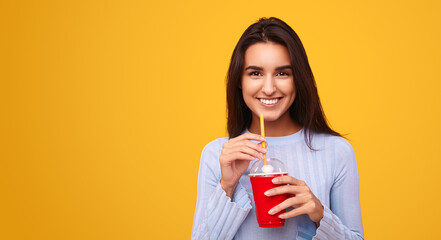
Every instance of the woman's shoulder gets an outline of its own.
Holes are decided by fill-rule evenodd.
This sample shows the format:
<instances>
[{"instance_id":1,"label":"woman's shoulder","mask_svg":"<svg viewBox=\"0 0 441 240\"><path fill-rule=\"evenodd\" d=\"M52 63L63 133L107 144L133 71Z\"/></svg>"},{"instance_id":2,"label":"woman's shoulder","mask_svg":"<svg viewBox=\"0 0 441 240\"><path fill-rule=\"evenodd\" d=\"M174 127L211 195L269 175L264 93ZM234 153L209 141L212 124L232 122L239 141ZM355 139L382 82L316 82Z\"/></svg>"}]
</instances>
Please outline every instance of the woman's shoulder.
<instances>
[{"instance_id":1,"label":"woman's shoulder","mask_svg":"<svg viewBox=\"0 0 441 240\"><path fill-rule=\"evenodd\" d=\"M317 134L312 137L317 139L313 140L313 141L317 142L319 146L318 150L324 150L324 155L326 160L330 161L330 165L336 179L339 179L345 174L349 171L356 169L357 164L355 154L353 148L347 139L340 136L336 136L328 134Z\"/></svg>"},{"instance_id":2,"label":"woman's shoulder","mask_svg":"<svg viewBox=\"0 0 441 240\"><path fill-rule=\"evenodd\" d=\"M327 148L332 148L337 154L340 153L345 153L350 154L354 151L351 145L348 140L341 136L337 136L329 134L321 133L317 134L314 134L313 139L313 141L320 144L321 145L327 146Z\"/></svg>"},{"instance_id":3,"label":"woman's shoulder","mask_svg":"<svg viewBox=\"0 0 441 240\"><path fill-rule=\"evenodd\" d=\"M205 145L204 149L208 149L217 148L220 146L221 148L223 144L228 141L228 137L221 137L223 138L218 138L213 140Z\"/></svg>"},{"instance_id":4,"label":"woman's shoulder","mask_svg":"<svg viewBox=\"0 0 441 240\"><path fill-rule=\"evenodd\" d=\"M203 165L207 166L212 169L218 169L219 165L219 159L222 149L223 144L228 141L228 140L227 136L223 138L219 138L212 141L205 145L205 146L202 151L200 160L200 164Z\"/></svg>"},{"instance_id":5,"label":"woman's shoulder","mask_svg":"<svg viewBox=\"0 0 441 240\"><path fill-rule=\"evenodd\" d=\"M202 151L202 155L209 153L220 153L221 150L224 143L225 143L228 141L228 137L224 137L222 138L218 138L213 140L207 144L205 146Z\"/></svg>"}]
</instances>

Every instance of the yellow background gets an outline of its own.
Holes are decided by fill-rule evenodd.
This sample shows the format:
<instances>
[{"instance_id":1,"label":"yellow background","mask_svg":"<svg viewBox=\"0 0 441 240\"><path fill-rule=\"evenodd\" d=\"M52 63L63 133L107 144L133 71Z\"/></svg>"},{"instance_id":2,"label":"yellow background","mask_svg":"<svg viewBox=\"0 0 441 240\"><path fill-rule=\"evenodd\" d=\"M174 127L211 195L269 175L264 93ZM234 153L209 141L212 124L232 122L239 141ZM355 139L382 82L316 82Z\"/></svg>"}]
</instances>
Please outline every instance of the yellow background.
<instances>
[{"instance_id":1,"label":"yellow background","mask_svg":"<svg viewBox=\"0 0 441 240\"><path fill-rule=\"evenodd\" d=\"M16 1L0 0L0 239L190 239L196 196L196 185L200 153L205 144L216 138L225 136L225 77L230 56L238 39L247 26L262 16L275 16L284 20L296 30L305 45L318 86L324 108L332 126L338 131L347 135L356 152L360 176L362 214L366 239L439 239L440 193L441 79L441 7L439 1L153 1Z\"/></svg>"}]
</instances>

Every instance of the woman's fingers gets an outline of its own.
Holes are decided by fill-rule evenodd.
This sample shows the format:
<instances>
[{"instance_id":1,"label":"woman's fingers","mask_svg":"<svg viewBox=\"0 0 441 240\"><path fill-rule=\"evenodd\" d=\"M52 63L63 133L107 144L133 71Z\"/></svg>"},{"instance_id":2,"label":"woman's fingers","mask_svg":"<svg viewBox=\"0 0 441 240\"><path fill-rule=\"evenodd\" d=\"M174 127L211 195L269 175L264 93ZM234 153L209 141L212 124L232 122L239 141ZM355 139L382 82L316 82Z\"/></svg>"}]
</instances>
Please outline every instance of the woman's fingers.
<instances>
[{"instance_id":1,"label":"woman's fingers","mask_svg":"<svg viewBox=\"0 0 441 240\"><path fill-rule=\"evenodd\" d=\"M234 138L229 140L232 142L236 142L244 140L250 140L261 141L265 141L265 138L260 135L251 133L246 133Z\"/></svg>"},{"instance_id":2,"label":"woman's fingers","mask_svg":"<svg viewBox=\"0 0 441 240\"><path fill-rule=\"evenodd\" d=\"M262 155L258 152L254 150L247 148L243 148L245 149L238 149L230 154L229 153L229 158L231 161L238 160L253 160L257 158L260 159L262 159Z\"/></svg>"},{"instance_id":3,"label":"woman's fingers","mask_svg":"<svg viewBox=\"0 0 441 240\"><path fill-rule=\"evenodd\" d=\"M295 178L291 176L280 176L282 177L277 177L272 180L273 183L276 184L288 184L300 186L307 186L305 182L301 180Z\"/></svg>"},{"instance_id":4,"label":"woman's fingers","mask_svg":"<svg viewBox=\"0 0 441 240\"><path fill-rule=\"evenodd\" d=\"M232 142L225 143L222 150L222 154L225 155L229 155L234 159L235 155L237 155L237 153L243 153L253 157L253 159L257 158L262 159L262 153L266 153L267 151L266 149L260 146L260 145L247 140L244 140L240 142L236 142L230 143Z\"/></svg>"},{"instance_id":5,"label":"woman's fingers","mask_svg":"<svg viewBox=\"0 0 441 240\"><path fill-rule=\"evenodd\" d=\"M289 207L294 207L300 205L305 202L303 198L301 197L291 197L293 198L289 198L284 201L271 209L270 209L268 213L271 215L273 215Z\"/></svg>"},{"instance_id":6,"label":"woman's fingers","mask_svg":"<svg viewBox=\"0 0 441 240\"><path fill-rule=\"evenodd\" d=\"M271 196L283 194L292 194L297 195L304 192L308 192L309 190L310 189L306 186L287 185L283 185L283 186L276 187L266 191L264 194L267 196Z\"/></svg>"},{"instance_id":7,"label":"woman's fingers","mask_svg":"<svg viewBox=\"0 0 441 240\"><path fill-rule=\"evenodd\" d=\"M308 201L308 202L288 212L279 215L279 218L285 219L293 217L304 214L307 214L312 221L316 223L319 223L322 218L324 213L323 206L319 201Z\"/></svg>"},{"instance_id":8,"label":"woman's fingers","mask_svg":"<svg viewBox=\"0 0 441 240\"><path fill-rule=\"evenodd\" d=\"M223 165L231 165L232 163L233 162L237 160L242 160L251 161L255 159L256 159L256 157L246 153L239 152L235 152L230 154L221 156L220 159L220 164Z\"/></svg>"},{"instance_id":9,"label":"woman's fingers","mask_svg":"<svg viewBox=\"0 0 441 240\"><path fill-rule=\"evenodd\" d=\"M256 159L254 158L263 159L262 155L257 151L254 150L250 148L241 148L235 153L240 154L244 154L250 156L248 157L252 157L252 160Z\"/></svg>"},{"instance_id":10,"label":"woman's fingers","mask_svg":"<svg viewBox=\"0 0 441 240\"><path fill-rule=\"evenodd\" d=\"M272 208L268 213L271 214L275 214L286 208L290 207L294 207L294 209L286 213L279 215L279 217L284 219L294 217L303 214L307 214L313 222L318 223L323 217L324 212L323 207L320 201L312 192L305 182L290 176L281 176L273 179L273 183L278 184L286 184L281 186L276 187L265 192L265 196L271 196L284 194L293 195L295 196L290 197L278 205Z\"/></svg>"},{"instance_id":11,"label":"woman's fingers","mask_svg":"<svg viewBox=\"0 0 441 240\"><path fill-rule=\"evenodd\" d=\"M284 219L290 218L304 214L307 214L308 210L308 206L307 205L303 205L303 206L296 208L292 209L292 210L287 212L280 215L279 214L279 218Z\"/></svg>"},{"instance_id":12,"label":"woman's fingers","mask_svg":"<svg viewBox=\"0 0 441 240\"><path fill-rule=\"evenodd\" d=\"M235 146L239 147L243 149L244 148L249 148L262 153L266 153L267 151L267 149L263 148L261 145L254 143L250 141L244 140L246 141L243 141Z\"/></svg>"},{"instance_id":13,"label":"woman's fingers","mask_svg":"<svg viewBox=\"0 0 441 240\"><path fill-rule=\"evenodd\" d=\"M261 153L265 153L268 151L264 148L263 148L257 144L254 143L249 141L245 141L241 144L236 145L234 151L245 153L255 157L256 158L263 159Z\"/></svg>"}]
</instances>

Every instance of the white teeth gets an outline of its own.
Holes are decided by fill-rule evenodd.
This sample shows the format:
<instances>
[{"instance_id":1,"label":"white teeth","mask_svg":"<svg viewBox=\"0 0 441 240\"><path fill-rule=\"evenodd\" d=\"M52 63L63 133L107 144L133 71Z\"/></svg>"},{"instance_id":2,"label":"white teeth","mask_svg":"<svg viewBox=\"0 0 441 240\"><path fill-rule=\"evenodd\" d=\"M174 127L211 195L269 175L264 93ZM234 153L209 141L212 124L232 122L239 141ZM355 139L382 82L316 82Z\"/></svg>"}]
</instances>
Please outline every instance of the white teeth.
<instances>
[{"instance_id":1,"label":"white teeth","mask_svg":"<svg viewBox=\"0 0 441 240\"><path fill-rule=\"evenodd\" d=\"M269 105L270 105L274 104L278 102L278 99L270 99L272 100L268 99L258 99L263 103Z\"/></svg>"}]
</instances>

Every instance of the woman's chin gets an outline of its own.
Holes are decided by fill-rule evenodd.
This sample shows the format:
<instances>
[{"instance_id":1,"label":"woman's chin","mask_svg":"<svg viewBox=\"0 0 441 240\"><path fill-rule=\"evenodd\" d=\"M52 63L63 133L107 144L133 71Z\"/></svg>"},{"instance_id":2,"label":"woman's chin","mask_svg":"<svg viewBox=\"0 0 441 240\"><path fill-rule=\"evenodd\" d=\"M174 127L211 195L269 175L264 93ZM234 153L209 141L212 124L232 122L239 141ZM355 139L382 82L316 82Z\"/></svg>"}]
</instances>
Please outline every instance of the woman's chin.
<instances>
[{"instance_id":1,"label":"woman's chin","mask_svg":"<svg viewBox=\"0 0 441 240\"><path fill-rule=\"evenodd\" d=\"M289 112L287 111L283 113L280 112L282 111L263 111L262 113L264 116L264 120L269 123L272 122L278 122L278 121L282 122L287 121L291 121L291 119L289 115ZM259 117L259 115L253 114L257 117Z\"/></svg>"},{"instance_id":2,"label":"woman's chin","mask_svg":"<svg viewBox=\"0 0 441 240\"><path fill-rule=\"evenodd\" d=\"M280 120L280 116L278 115L265 115L264 113L264 120L267 122L274 122Z\"/></svg>"}]
</instances>

